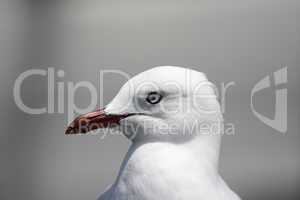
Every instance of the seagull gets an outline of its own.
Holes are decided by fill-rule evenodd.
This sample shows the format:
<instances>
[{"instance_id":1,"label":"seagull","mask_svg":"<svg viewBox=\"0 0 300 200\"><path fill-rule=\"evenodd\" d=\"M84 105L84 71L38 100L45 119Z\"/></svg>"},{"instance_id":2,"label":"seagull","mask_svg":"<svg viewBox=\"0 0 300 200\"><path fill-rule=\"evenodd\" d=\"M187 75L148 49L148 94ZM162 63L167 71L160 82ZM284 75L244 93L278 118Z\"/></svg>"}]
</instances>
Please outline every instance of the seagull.
<instances>
[{"instance_id":1,"label":"seagull","mask_svg":"<svg viewBox=\"0 0 300 200\"><path fill-rule=\"evenodd\" d=\"M222 114L216 89L213 84L209 81L204 73L191 69L174 66L159 66L143 72L135 76L126 82L111 102L104 108L77 117L67 128L65 134L81 134L104 129L121 131L132 143L124 159L115 181L97 200L240 200L239 196L230 189L218 172L219 155L221 138L224 129Z\"/></svg>"}]
</instances>

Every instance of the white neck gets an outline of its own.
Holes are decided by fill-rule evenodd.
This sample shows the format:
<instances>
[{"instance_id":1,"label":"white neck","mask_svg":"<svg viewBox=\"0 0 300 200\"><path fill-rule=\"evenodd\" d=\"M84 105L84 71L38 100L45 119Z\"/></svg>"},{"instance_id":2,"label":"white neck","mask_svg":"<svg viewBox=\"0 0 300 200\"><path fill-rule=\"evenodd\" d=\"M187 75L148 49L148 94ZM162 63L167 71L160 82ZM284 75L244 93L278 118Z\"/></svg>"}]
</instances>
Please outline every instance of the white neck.
<instances>
[{"instance_id":1,"label":"white neck","mask_svg":"<svg viewBox=\"0 0 300 200\"><path fill-rule=\"evenodd\" d=\"M221 136L208 136L203 135L188 142L180 144L174 144L165 142L137 143L133 143L126 156L123 163L118 177L114 185L114 193L125 196L132 192L139 195L141 199L176 199L176 195L184 195L181 199L201 199L200 196L208 193L212 194L211 199L218 199L214 186L224 184L218 173L218 163L220 143Z\"/></svg>"},{"instance_id":2,"label":"white neck","mask_svg":"<svg viewBox=\"0 0 300 200\"><path fill-rule=\"evenodd\" d=\"M210 163L210 164L214 170L218 171L219 157L220 148L221 140L221 135L201 135L191 141L190 141L183 145L185 146L193 152L199 162L205 162Z\"/></svg>"}]
</instances>

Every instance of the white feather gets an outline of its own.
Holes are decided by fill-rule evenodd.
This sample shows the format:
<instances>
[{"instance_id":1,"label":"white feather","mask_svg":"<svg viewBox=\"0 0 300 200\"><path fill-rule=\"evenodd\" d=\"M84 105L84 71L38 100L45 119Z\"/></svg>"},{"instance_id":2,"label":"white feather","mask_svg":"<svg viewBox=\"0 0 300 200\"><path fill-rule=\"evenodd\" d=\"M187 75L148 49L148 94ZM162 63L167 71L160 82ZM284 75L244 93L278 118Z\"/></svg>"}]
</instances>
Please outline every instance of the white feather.
<instances>
[{"instance_id":1,"label":"white feather","mask_svg":"<svg viewBox=\"0 0 300 200\"><path fill-rule=\"evenodd\" d=\"M219 175L218 170L219 151L221 135L219 134L212 135L180 136L169 137L162 134L151 132L146 135L144 132L138 132L123 162L117 179L114 184L110 187L100 196L98 200L239 200L240 198L233 192L230 189ZM137 108L133 105L134 101L130 101L137 94L128 92L130 87L135 87L146 81L152 81L158 85L160 89L166 90L171 89L164 86L165 81L175 81L183 87L184 94L180 105L187 106L190 99L191 93L187 90L192 90L195 85L207 80L205 75L197 71L176 67L158 67L144 72L133 78L123 86L119 93L105 111L112 113L117 112L122 104L127 104L127 108L121 112L131 112ZM221 119L220 111L216 114L199 115L193 111L186 112L182 111L178 114L168 115L159 114L154 117L148 116L130 117L120 123L128 122L136 125L146 121L146 125L157 123L170 123L181 124L184 119L191 121L200 119L203 120L212 121ZM219 110L219 103L214 99L207 101L200 99L199 102L200 106ZM203 88L202 92L214 93L209 88ZM184 131L179 126L176 133ZM171 106L174 101L167 102Z\"/></svg>"}]
</instances>

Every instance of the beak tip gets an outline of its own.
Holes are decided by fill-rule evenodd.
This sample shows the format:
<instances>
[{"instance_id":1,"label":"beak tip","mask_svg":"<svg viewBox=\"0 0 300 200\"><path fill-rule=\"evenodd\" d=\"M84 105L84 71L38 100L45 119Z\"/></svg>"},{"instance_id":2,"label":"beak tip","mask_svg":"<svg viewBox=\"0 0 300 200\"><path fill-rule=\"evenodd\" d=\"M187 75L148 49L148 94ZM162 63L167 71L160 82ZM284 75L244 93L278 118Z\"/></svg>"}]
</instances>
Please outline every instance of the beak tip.
<instances>
[{"instance_id":1,"label":"beak tip","mask_svg":"<svg viewBox=\"0 0 300 200\"><path fill-rule=\"evenodd\" d=\"M66 128L65 135L72 135L77 133L79 131L76 131L76 128L75 123L76 125L75 121L77 120L75 120Z\"/></svg>"},{"instance_id":2,"label":"beak tip","mask_svg":"<svg viewBox=\"0 0 300 200\"><path fill-rule=\"evenodd\" d=\"M69 127L71 126L67 127L66 132L65 130L65 135L70 135L75 133L74 129L72 128L74 127Z\"/></svg>"}]
</instances>

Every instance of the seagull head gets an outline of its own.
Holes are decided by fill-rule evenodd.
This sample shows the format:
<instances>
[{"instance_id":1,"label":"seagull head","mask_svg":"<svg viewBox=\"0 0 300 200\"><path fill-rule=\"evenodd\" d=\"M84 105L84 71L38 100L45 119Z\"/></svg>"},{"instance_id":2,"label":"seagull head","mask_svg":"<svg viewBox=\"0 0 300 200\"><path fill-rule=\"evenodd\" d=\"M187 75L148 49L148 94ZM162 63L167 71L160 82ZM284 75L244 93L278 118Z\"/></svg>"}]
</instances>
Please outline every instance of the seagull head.
<instances>
[{"instance_id":1,"label":"seagull head","mask_svg":"<svg viewBox=\"0 0 300 200\"><path fill-rule=\"evenodd\" d=\"M101 129L105 128L112 129L118 127L127 137L133 141L163 141L182 142L192 139L198 135L209 134L218 132L219 124L222 123L222 116L217 98L217 94L214 85L208 81L206 75L198 71L186 68L171 66L159 66L143 72L135 76L126 82L111 102L104 108L77 117L67 128L66 134L71 134L86 133L96 129Z\"/></svg>"}]
</instances>

